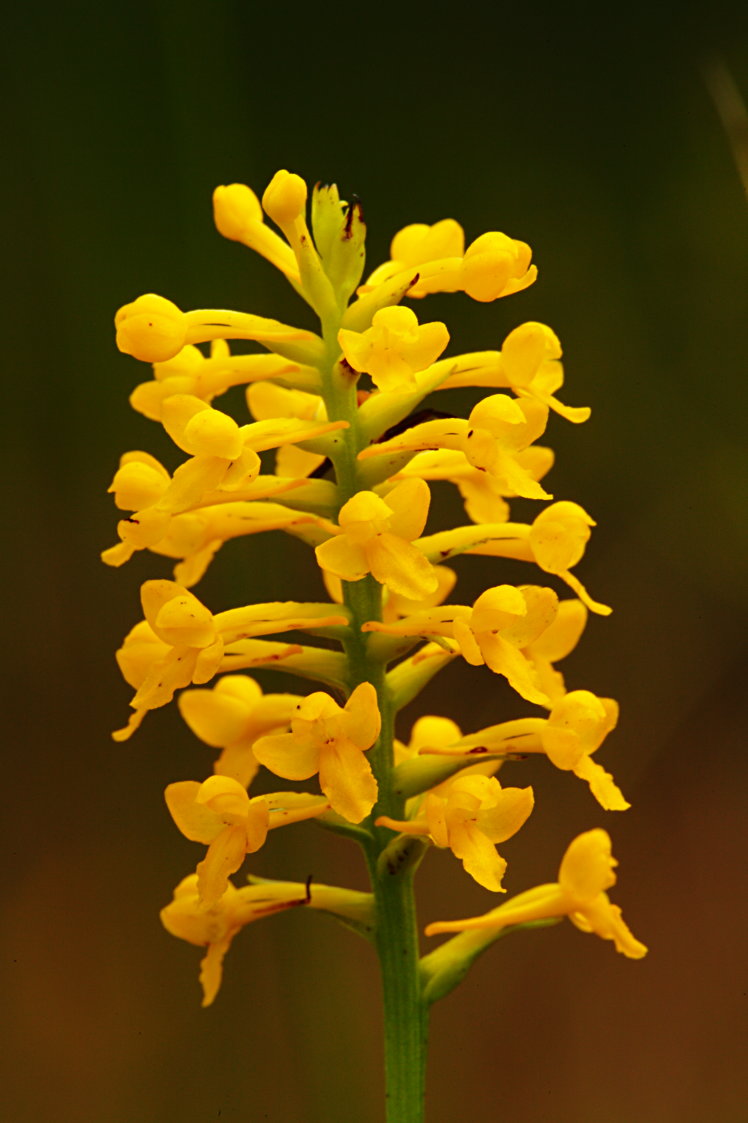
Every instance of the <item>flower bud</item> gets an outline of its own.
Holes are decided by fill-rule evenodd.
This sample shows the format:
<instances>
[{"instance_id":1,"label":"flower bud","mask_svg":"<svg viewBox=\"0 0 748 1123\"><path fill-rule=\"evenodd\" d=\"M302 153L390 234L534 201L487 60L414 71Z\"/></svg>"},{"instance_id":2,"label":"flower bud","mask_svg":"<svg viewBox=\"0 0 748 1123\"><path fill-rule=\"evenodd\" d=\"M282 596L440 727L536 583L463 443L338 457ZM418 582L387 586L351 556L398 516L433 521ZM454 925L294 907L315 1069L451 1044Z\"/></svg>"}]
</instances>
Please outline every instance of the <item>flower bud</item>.
<instances>
[{"instance_id":1,"label":"flower bud","mask_svg":"<svg viewBox=\"0 0 748 1123\"><path fill-rule=\"evenodd\" d=\"M187 323L185 314L172 302L155 294L146 294L138 297L135 301L120 308L115 317L117 347L123 352L145 362L161 362L174 357L186 343Z\"/></svg>"},{"instance_id":2,"label":"flower bud","mask_svg":"<svg viewBox=\"0 0 748 1123\"><path fill-rule=\"evenodd\" d=\"M531 253L529 246L498 232L489 232L480 236L468 248L463 259L463 281L465 292L472 298L481 302L489 302L503 295L509 281L521 278L527 271L530 265Z\"/></svg>"},{"instance_id":3,"label":"flower bud","mask_svg":"<svg viewBox=\"0 0 748 1123\"><path fill-rule=\"evenodd\" d=\"M213 196L214 221L217 229L227 239L241 241L248 225L255 222L263 223L263 216L259 200L253 191L245 184L236 184L216 187Z\"/></svg>"},{"instance_id":4,"label":"flower bud","mask_svg":"<svg viewBox=\"0 0 748 1123\"><path fill-rule=\"evenodd\" d=\"M266 189L262 199L262 206L270 218L282 229L291 224L304 213L307 196L307 187L302 178L297 175L286 170L279 170L274 176Z\"/></svg>"},{"instance_id":5,"label":"flower bud","mask_svg":"<svg viewBox=\"0 0 748 1123\"><path fill-rule=\"evenodd\" d=\"M135 453L124 455L108 491L114 492L115 504L121 510L138 511L158 501L168 486L170 481L168 473L154 458L145 453Z\"/></svg>"},{"instance_id":6,"label":"flower bud","mask_svg":"<svg viewBox=\"0 0 748 1123\"><path fill-rule=\"evenodd\" d=\"M232 460L240 456L243 446L240 429L234 419L192 395L175 394L165 400L162 407L162 421L165 429L179 447L193 456L216 456Z\"/></svg>"}]
</instances>

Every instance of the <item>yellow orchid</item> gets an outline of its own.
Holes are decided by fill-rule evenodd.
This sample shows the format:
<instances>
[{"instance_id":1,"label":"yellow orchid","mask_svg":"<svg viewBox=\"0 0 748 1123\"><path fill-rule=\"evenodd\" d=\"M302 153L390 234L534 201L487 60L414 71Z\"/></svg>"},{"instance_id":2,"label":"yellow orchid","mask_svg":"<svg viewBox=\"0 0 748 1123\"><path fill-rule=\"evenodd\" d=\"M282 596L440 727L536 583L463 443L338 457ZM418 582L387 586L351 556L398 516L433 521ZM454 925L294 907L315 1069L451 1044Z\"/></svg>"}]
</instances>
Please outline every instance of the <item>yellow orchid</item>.
<instances>
[{"instance_id":1,"label":"yellow orchid","mask_svg":"<svg viewBox=\"0 0 748 1123\"><path fill-rule=\"evenodd\" d=\"M339 314L338 297L336 287L324 268L306 221L307 185L301 177L282 168L272 178L262 197L262 206L266 214L279 226L289 243L295 257L300 281L298 291L324 322L327 317Z\"/></svg>"},{"instance_id":2,"label":"yellow orchid","mask_svg":"<svg viewBox=\"0 0 748 1123\"><path fill-rule=\"evenodd\" d=\"M573 771L575 775L588 782L593 795L605 810L624 810L630 806L609 774L590 757L599 747L607 735L617 725L619 706L613 699L600 698L588 690L576 690L566 694L555 702L540 735L543 750L554 765L561 769Z\"/></svg>"},{"instance_id":3,"label":"yellow orchid","mask_svg":"<svg viewBox=\"0 0 748 1123\"><path fill-rule=\"evenodd\" d=\"M422 599L437 590L438 579L431 564L412 542L421 534L426 522L430 500L428 485L421 480L411 479L398 484L383 498L370 491L357 492L341 509L339 516L339 533L315 549L316 557L321 568L346 581L357 582L369 573L395 593L414 600Z\"/></svg>"},{"instance_id":4,"label":"yellow orchid","mask_svg":"<svg viewBox=\"0 0 748 1123\"><path fill-rule=\"evenodd\" d=\"M407 283L410 273L411 281L406 290L410 297L422 297L430 293L463 291L477 301L486 302L520 291L533 283L537 275L537 268L531 265L531 251L529 245L498 232L488 232L475 239L463 253L464 235L458 223L448 219L429 227L424 224L413 224L400 231L393 240L391 247L391 260L374 271L360 292L370 292L380 285L402 279Z\"/></svg>"},{"instance_id":5,"label":"yellow orchid","mask_svg":"<svg viewBox=\"0 0 748 1123\"><path fill-rule=\"evenodd\" d=\"M160 913L161 921L169 933L196 945L207 947L207 951L200 964L200 981L203 991L203 1007L211 1005L220 989L223 971L223 959L237 933L248 924L265 916L309 903L309 897L305 886L291 883L273 883L248 886L238 890L230 881L222 896L209 907L202 901L198 891L198 875L193 873L182 880L175 889L173 899Z\"/></svg>"},{"instance_id":6,"label":"yellow orchid","mask_svg":"<svg viewBox=\"0 0 748 1123\"><path fill-rule=\"evenodd\" d=\"M166 803L177 827L188 839L208 845L206 857L197 867L199 898L208 907L215 903L227 889L229 875L239 869L246 855L258 851L264 844L269 830L318 816L330 809L330 803L323 797L297 792L284 792L250 798L244 786L230 776L214 775L201 783L190 781L171 783L165 790Z\"/></svg>"},{"instance_id":7,"label":"yellow orchid","mask_svg":"<svg viewBox=\"0 0 748 1123\"><path fill-rule=\"evenodd\" d=\"M241 491L242 499L237 500L235 493L218 490L206 494L213 502L177 513L170 512L168 496L139 510L134 509L131 516L119 522L117 528L121 541L101 553L102 561L116 567L126 563L138 550L147 549L154 553L181 560L173 572L177 582L188 587L194 585L203 575L220 546L231 539L280 529L303 537L307 534L320 539L324 534L318 519L311 515L286 506L262 501L264 496L277 496L301 486L304 481L282 480L276 477L259 477ZM138 497L137 487L143 492L150 480L134 461L118 471L113 482L121 505ZM152 477L155 486L161 482L154 471Z\"/></svg>"},{"instance_id":8,"label":"yellow orchid","mask_svg":"<svg viewBox=\"0 0 748 1123\"><path fill-rule=\"evenodd\" d=\"M240 534L270 529L297 527L315 520L299 511L227 509L174 523L174 516L239 500L258 500L301 487L303 479L260 478L260 451L301 442L315 442L346 427L348 422L322 419L264 417L252 424L242 426L195 395L175 393L163 398L158 405L158 416L177 445L192 456L170 476L156 459L142 452L125 453L110 488L118 506L135 512L117 525L121 543L102 553L106 564L123 565L137 550L146 549L181 558L199 554L194 564L179 569L178 576L190 573L189 585L195 582L204 572L210 560L223 541ZM330 501L330 492L324 490L323 509Z\"/></svg>"},{"instance_id":9,"label":"yellow orchid","mask_svg":"<svg viewBox=\"0 0 748 1123\"><path fill-rule=\"evenodd\" d=\"M562 352L560 341L552 329L541 323L528 322L514 329L505 339L501 349L502 367L509 386L517 395L535 398L574 424L588 420L591 410L586 407L569 407L560 402L554 395L563 382L563 370L559 362Z\"/></svg>"},{"instance_id":10,"label":"yellow orchid","mask_svg":"<svg viewBox=\"0 0 748 1123\"><path fill-rule=\"evenodd\" d=\"M624 810L630 806L608 773L590 759L616 724L618 716L618 704L612 699L598 697L589 691L578 690L562 694L554 703L547 718L521 718L494 725L465 736L458 731L449 736L447 727L431 726L426 735L419 736L417 753L429 756L480 759L481 754L520 754L543 753L558 769L569 770L588 783L593 794L605 810ZM498 769L502 760L492 759L481 766L488 776Z\"/></svg>"},{"instance_id":11,"label":"yellow orchid","mask_svg":"<svg viewBox=\"0 0 748 1123\"><path fill-rule=\"evenodd\" d=\"M169 300L156 294L145 294L120 308L115 316L116 340L119 350L143 361L152 363L163 362L173 358L187 345L217 339L241 339L258 341L281 354L293 349L299 356L312 360L319 352L321 342L315 333L292 327L271 319L227 310L198 310L185 313Z\"/></svg>"},{"instance_id":12,"label":"yellow orchid","mask_svg":"<svg viewBox=\"0 0 748 1123\"><path fill-rule=\"evenodd\" d=\"M474 554L516 558L535 562L543 571L559 576L577 595L590 610L601 615L608 615L612 611L610 607L594 600L580 581L570 570L583 556L586 544L590 537L590 528L596 525L594 521L580 505L565 500L551 504L540 513L524 533L520 532L515 542L503 540L486 541L469 548L466 552Z\"/></svg>"},{"instance_id":13,"label":"yellow orchid","mask_svg":"<svg viewBox=\"0 0 748 1123\"><path fill-rule=\"evenodd\" d=\"M484 399L474 407L467 420L453 418L423 422L388 440L379 442L363 450L358 457L362 461L399 452L419 451L437 448L461 452L472 467L487 473L496 480L501 494L514 495L535 499L552 498L541 486L533 472L521 464L520 455L545 431L549 407L532 399L517 400L505 394L495 394Z\"/></svg>"},{"instance_id":14,"label":"yellow orchid","mask_svg":"<svg viewBox=\"0 0 748 1123\"><path fill-rule=\"evenodd\" d=\"M475 467L490 474L502 484L505 493L531 498L550 498L548 494L528 470L521 465L519 457L545 430L548 414L547 407L530 399L515 401L502 393L484 399L475 406L468 419L469 428L465 438L464 451L469 462Z\"/></svg>"},{"instance_id":15,"label":"yellow orchid","mask_svg":"<svg viewBox=\"0 0 748 1123\"><path fill-rule=\"evenodd\" d=\"M390 250L390 261L378 267L369 277L365 287L372 288L384 282L403 270L418 271L418 267L430 262L453 258L462 258L465 244L464 233L461 225L452 219L445 219L431 225L421 223L411 224L400 230L392 240Z\"/></svg>"},{"instance_id":16,"label":"yellow orchid","mask_svg":"<svg viewBox=\"0 0 748 1123\"><path fill-rule=\"evenodd\" d=\"M517 396L533 398L568 420L577 423L585 422L591 414L588 407L568 407L554 396L563 383L563 369L559 360L562 353L558 338L549 326L535 322L527 322L514 329L505 339L500 352L486 352L483 366L478 369L451 372L440 384L439 389L451 389L465 386L496 387L510 387Z\"/></svg>"},{"instance_id":17,"label":"yellow orchid","mask_svg":"<svg viewBox=\"0 0 748 1123\"><path fill-rule=\"evenodd\" d=\"M210 746L223 750L213 766L216 774L231 777L247 788L258 771L259 763L253 754L253 744L262 735L288 727L295 708L301 699L295 694L264 694L260 686L250 675L223 675L214 688L185 690L179 695L178 704L181 715L193 733Z\"/></svg>"},{"instance_id":18,"label":"yellow orchid","mask_svg":"<svg viewBox=\"0 0 748 1123\"><path fill-rule=\"evenodd\" d=\"M258 252L281 271L293 282L299 282L298 267L292 250L276 233L265 226L261 204L254 192L246 185L237 183L216 187L213 196L213 209L216 228L227 239L237 241Z\"/></svg>"},{"instance_id":19,"label":"yellow orchid","mask_svg":"<svg viewBox=\"0 0 748 1123\"><path fill-rule=\"evenodd\" d=\"M350 822L358 823L368 815L376 801L378 788L369 763L363 754L373 745L379 735L381 723L375 688L368 682L355 687L343 709L325 692L315 692L298 704L291 720L291 732L260 737L254 744L255 758L277 775L287 779L304 780L318 773L320 785L335 811Z\"/></svg>"},{"instance_id":20,"label":"yellow orchid","mask_svg":"<svg viewBox=\"0 0 748 1123\"><path fill-rule=\"evenodd\" d=\"M223 656L224 646L210 611L189 591L171 582L150 581L143 584L141 598L145 619L131 630L117 654L117 661L124 679L137 690L131 702L134 712L127 727L114 733L115 739L125 739L137 728L146 712L169 702L177 689L192 683L200 684L209 681L217 671Z\"/></svg>"},{"instance_id":21,"label":"yellow orchid","mask_svg":"<svg viewBox=\"0 0 748 1123\"><path fill-rule=\"evenodd\" d=\"M384 826L404 834L428 837L435 846L450 849L461 860L465 869L479 884L492 891L504 891L501 883L507 862L495 850L495 844L505 841L517 832L531 813L534 801L532 789L503 788L495 777L462 774L444 783L426 795L415 817L408 820L397 820L387 816L379 816L374 825Z\"/></svg>"},{"instance_id":22,"label":"yellow orchid","mask_svg":"<svg viewBox=\"0 0 748 1123\"><path fill-rule=\"evenodd\" d=\"M160 418L166 430L178 446L193 456L175 472L171 492L162 496L161 503L176 512L201 503L205 494L216 488L237 491L247 486L260 472L260 452L286 445L314 441L347 428L348 422L302 417L268 417L240 427L230 417L196 397L184 394L175 394L163 400Z\"/></svg>"},{"instance_id":23,"label":"yellow orchid","mask_svg":"<svg viewBox=\"0 0 748 1123\"><path fill-rule=\"evenodd\" d=\"M464 920L431 923L426 929L426 935L484 929L496 933L510 926L555 917L567 916L582 931L595 933L602 938L613 940L617 951L630 958L642 958L648 949L634 937L623 921L620 908L611 903L605 891L614 885L616 860L612 857L610 836L603 829L594 829L578 836L569 846L561 863L558 882L543 885L520 894L485 915Z\"/></svg>"},{"instance_id":24,"label":"yellow orchid","mask_svg":"<svg viewBox=\"0 0 748 1123\"><path fill-rule=\"evenodd\" d=\"M487 590L479 596L472 607L455 605L423 610L394 623L368 622L361 627L363 632L381 632L392 635L444 636L453 639L463 657L472 665L486 665L495 673L505 676L514 690L529 701L547 705L549 700L541 686L533 663L525 652L554 621L558 608L558 598L552 590L544 587L502 585Z\"/></svg>"},{"instance_id":25,"label":"yellow orchid","mask_svg":"<svg viewBox=\"0 0 748 1123\"><path fill-rule=\"evenodd\" d=\"M415 385L415 372L426 369L437 359L449 342L449 332L442 322L434 322L420 325L414 312L408 308L393 306L381 309L374 315L371 327L361 333L342 328L338 334L338 340L348 363L356 371L368 373L378 388L386 391L410 384Z\"/></svg>"},{"instance_id":26,"label":"yellow orchid","mask_svg":"<svg viewBox=\"0 0 748 1123\"><path fill-rule=\"evenodd\" d=\"M418 452L397 474L398 478L418 477L428 481L444 481L454 483L463 499L466 514L476 524L508 521L510 511L506 499L517 495L506 481L472 465L461 452L444 449L440 450ZM526 473L532 481L540 481L552 467L554 458L552 450L534 445L515 454L515 459L526 480Z\"/></svg>"},{"instance_id":27,"label":"yellow orchid","mask_svg":"<svg viewBox=\"0 0 748 1123\"><path fill-rule=\"evenodd\" d=\"M279 602L229 610L215 615L185 588L173 581L156 580L143 583L141 597L145 619L129 633L116 657L126 681L137 689L131 703L135 712L128 726L115 734L116 739L126 739L139 725L146 711L160 707L171 701L175 691L191 683L201 685L208 682L221 668L228 669L223 659L233 654L242 655L242 645L250 638L292 630L345 627L349 621L342 609L332 614L327 611L331 606L294 602ZM250 663L241 663L236 658L231 669L263 660L250 657ZM268 651L268 659L277 661L278 654Z\"/></svg>"},{"instance_id":28,"label":"yellow orchid","mask_svg":"<svg viewBox=\"0 0 748 1123\"><path fill-rule=\"evenodd\" d=\"M200 981L203 991L203 1006L211 1006L221 986L223 960L234 938L240 930L256 920L297 907L306 907L331 914L367 937L373 929L373 903L371 894L308 881L306 884L250 877L250 884L237 889L230 881L221 897L209 907L201 900L198 891L198 875L194 873L184 878L175 889L172 900L160 913L162 923L169 933L194 945L208 947L200 965Z\"/></svg>"}]
</instances>

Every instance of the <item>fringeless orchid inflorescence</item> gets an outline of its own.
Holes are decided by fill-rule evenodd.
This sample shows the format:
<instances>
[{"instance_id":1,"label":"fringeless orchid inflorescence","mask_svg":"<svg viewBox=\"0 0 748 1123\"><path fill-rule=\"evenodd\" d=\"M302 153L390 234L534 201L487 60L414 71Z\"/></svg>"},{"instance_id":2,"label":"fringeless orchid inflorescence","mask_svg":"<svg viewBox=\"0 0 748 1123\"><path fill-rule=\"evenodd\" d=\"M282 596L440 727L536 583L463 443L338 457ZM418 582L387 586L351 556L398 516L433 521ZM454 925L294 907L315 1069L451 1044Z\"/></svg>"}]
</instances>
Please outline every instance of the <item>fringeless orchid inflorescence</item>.
<instances>
[{"instance_id":1,"label":"fringeless orchid inflorescence","mask_svg":"<svg viewBox=\"0 0 748 1123\"><path fill-rule=\"evenodd\" d=\"M617 720L618 704L584 689L569 689L556 665L577 645L589 613L607 614L574 573L595 524L585 509L546 490L554 454L540 444L551 414L578 425L590 411L562 402L561 346L552 329L538 322L521 323L495 350L456 353L446 324L418 318L428 294L460 291L483 303L523 291L537 276L528 245L501 232L484 233L466 246L462 227L453 220L407 226L393 238L390 257L363 281L365 228L360 204L341 202L336 186L315 187L307 226L307 186L299 176L280 170L260 199L244 184L218 187L213 198L218 232L258 252L280 271L320 320L318 333L245 312L209 309L185 312L163 296L142 295L116 313L117 347L154 369L130 397L134 408L161 425L186 458L172 474L147 451L125 453L110 488L124 516L103 561L118 567L142 549L174 560L173 579L151 579L142 586L142 614L116 656L133 694L131 719L113 736L126 740L148 713L175 698L188 728L215 751L212 776L174 781L166 790L166 804L179 831L199 846L194 871L181 881L161 917L168 931L205 949L200 978L207 1006L220 987L223 959L235 935L253 921L293 907L326 911L372 942L380 959L385 1009L388 1119L405 1123L421 1120L428 1007L460 981L474 958L509 929L569 919L633 959L646 954L606 895L616 880L609 835L598 827L571 840L556 882L529 889L471 919L433 919L425 934L454 933L444 944L420 957L413 884L420 861L431 848L450 852L489 894L505 893L503 843L521 830L533 811L533 789L521 784L522 762L534 753L585 781L599 807L609 812L630 806L596 755ZM306 543L326 599L252 604L214 612L193 591L225 541L278 529ZM315 883L299 858L301 881L232 880L275 829L307 820L359 842L370 875L370 893ZM397 715L433 677L461 658L474 667L489 695L498 675L528 704L529 715L465 733L446 716L422 716L402 742L395 737ZM461 603L451 562L467 554L528 563L527 585L508 584L497 562L495 583L470 603ZM465 506L462 526L427 533L433 484L455 485ZM254 667L289 673L317 684L310 694L264 693L251 674ZM465 418L439 411L439 391L468 387L484 392ZM250 794L259 770L311 789ZM247 415L237 420L218 406L222 394L245 386ZM517 497L539 505L530 522L511 521L510 502Z\"/></svg>"}]
</instances>

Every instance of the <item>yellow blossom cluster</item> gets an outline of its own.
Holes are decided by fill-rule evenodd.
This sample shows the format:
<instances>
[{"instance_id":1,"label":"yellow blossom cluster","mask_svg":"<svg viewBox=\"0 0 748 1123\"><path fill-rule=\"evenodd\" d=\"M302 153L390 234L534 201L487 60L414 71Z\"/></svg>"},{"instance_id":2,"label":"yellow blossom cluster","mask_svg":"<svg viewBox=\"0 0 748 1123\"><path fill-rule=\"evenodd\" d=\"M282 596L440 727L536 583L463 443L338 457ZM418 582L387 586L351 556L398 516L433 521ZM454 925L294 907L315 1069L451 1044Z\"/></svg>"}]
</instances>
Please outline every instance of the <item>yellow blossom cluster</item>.
<instances>
[{"instance_id":1,"label":"yellow blossom cluster","mask_svg":"<svg viewBox=\"0 0 748 1123\"><path fill-rule=\"evenodd\" d=\"M201 972L205 1004L217 994L225 951L236 933L256 918L296 906L324 909L375 940L380 886L374 874L371 895L309 882L302 863L300 882L262 882L238 889L230 880L275 828L307 820L359 840L372 870L396 869L400 855L420 856L429 847L451 851L473 879L491 893L502 892L507 861L496 848L518 832L533 810L533 788L500 784L501 768L519 777L523 760L536 753L586 782L600 807L612 812L629 806L610 775L592 758L617 723L618 704L583 689L569 689L555 665L574 649L590 612L608 614L572 571L582 558L595 522L582 507L545 490L554 455L540 441L552 413L575 424L586 420L590 410L562 403L561 345L549 326L521 323L494 350L445 354L452 341L445 323L421 321L406 301L458 290L483 303L525 290L537 276L528 245L499 231L486 232L468 244L456 220L407 226L393 238L389 259L364 278L365 230L361 206L341 201L336 186L315 187L308 226L308 188L299 176L281 170L260 199L245 185L220 186L214 193L214 220L220 234L254 250L277 268L320 320L318 333L248 313L219 309L184 311L166 297L148 293L121 307L115 318L118 348L152 367L152 376L133 390L131 405L162 428L186 458L172 473L146 451L124 453L109 488L123 516L103 561L117 567L143 549L174 561L173 574L143 583L141 620L128 633L116 658L133 692L130 721L113 736L129 738L148 712L174 699L190 730L217 753L207 780L178 779L166 788L166 806L182 835L206 849L161 916L170 933L207 948ZM508 926L566 915L579 927L610 939L628 957L645 954L605 895L614 880L608 835L598 828L572 841L556 884L530 890L476 919L432 922L426 933L480 930L492 937ZM192 591L221 547L231 540L279 530L304 542L330 599L265 603L213 611ZM465 734L446 717L422 716L407 743L395 740L395 718L432 677L458 658L505 683L539 713ZM473 555L526 562L533 567L527 585L508 584L497 561L495 583L467 605L453 595L458 572L444 562ZM427 534L432 488L455 484L464 503L464 525ZM444 390L465 387L488 391L464 418L420 411ZM265 693L247 672L256 668L292 673L322 687L306 695ZM318 789L249 794L259 770L294 783L317 779ZM246 415L237 420L214 403L237 386L245 389ZM514 498L545 504L529 522L510 520ZM439 975L433 954L429 977Z\"/></svg>"}]
</instances>

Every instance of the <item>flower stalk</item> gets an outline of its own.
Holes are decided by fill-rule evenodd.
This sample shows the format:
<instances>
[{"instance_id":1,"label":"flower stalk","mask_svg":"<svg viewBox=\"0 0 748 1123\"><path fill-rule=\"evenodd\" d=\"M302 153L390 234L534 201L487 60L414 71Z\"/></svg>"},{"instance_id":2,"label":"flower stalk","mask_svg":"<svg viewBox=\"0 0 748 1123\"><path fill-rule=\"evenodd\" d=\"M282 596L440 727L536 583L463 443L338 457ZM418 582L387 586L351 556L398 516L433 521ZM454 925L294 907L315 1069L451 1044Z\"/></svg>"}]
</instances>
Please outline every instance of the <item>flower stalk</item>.
<instances>
[{"instance_id":1,"label":"flower stalk","mask_svg":"<svg viewBox=\"0 0 748 1123\"><path fill-rule=\"evenodd\" d=\"M514 329L499 350L442 356L451 341L445 323L421 321L405 301L458 290L483 303L523 291L537 275L527 244L493 231L467 245L455 220L405 227L392 241L391 257L363 282L365 229L360 203L341 203L336 186L314 188L308 229L306 183L281 170L259 200L245 184L219 187L213 199L218 232L262 254L320 317L319 334L246 313L217 310L182 311L166 298L147 293L122 308L115 317L119 350L153 365L153 379L136 387L131 404L164 429L188 458L172 475L145 451L125 454L112 484L116 505L127 514L118 525L119 542L102 554L106 564L120 566L141 549L175 561L174 578L146 581L142 589L143 619L129 632L116 658L133 693L131 720L113 736L127 740L150 712L177 697L180 713L195 734L219 753L206 780L176 779L165 793L177 829L207 850L161 914L168 932L205 948L200 974L204 1005L214 1001L221 985L224 957L237 934L255 920L294 908L325 911L371 943L379 960L384 1010L387 1123L423 1123L429 1007L463 978L474 959L507 931L554 924L564 916L633 959L646 954L606 895L615 880L609 835L599 827L576 837L562 860L557 882L529 889L475 918L429 922L424 935L449 934L445 944L421 956L415 889L420 862L433 851L449 852L488 893L503 893L507 862L496 848L522 828L534 808L533 788L502 785L504 765L513 780L530 753L584 780L600 806L610 813L630 806L594 756L616 724L618 705L584 690L568 690L557 664L576 646L589 613L608 614L571 571L582 558L595 521L578 504L554 498L541 483L553 464L552 452L538 445L551 412L577 425L590 411L562 403L561 343L549 327L531 322ZM192 592L223 544L268 530L291 533L309 547L330 599L241 606L215 613ZM359 844L371 891L258 878L238 888L231 879L280 827L315 823ZM465 733L447 716L422 715L406 740L397 727L399 711L436 675L460 657L487 676L499 676L538 713ZM451 598L458 574L444 562L479 554L524 561L562 584L566 598L544 584L495 585L468 605ZM453 385L490 390L465 418L422 419L421 403ZM433 486L456 485L465 505L466 525L426 535ZM256 667L299 675L323 687L305 695L265 693L248 673ZM289 789L253 797L249 790L260 769L294 784L316 779L317 791ZM240 423L212 403L228 389L244 385L252 421ZM510 520L510 502L514 497L551 502L528 524ZM228 339L266 348L267 354L231 353Z\"/></svg>"}]
</instances>

